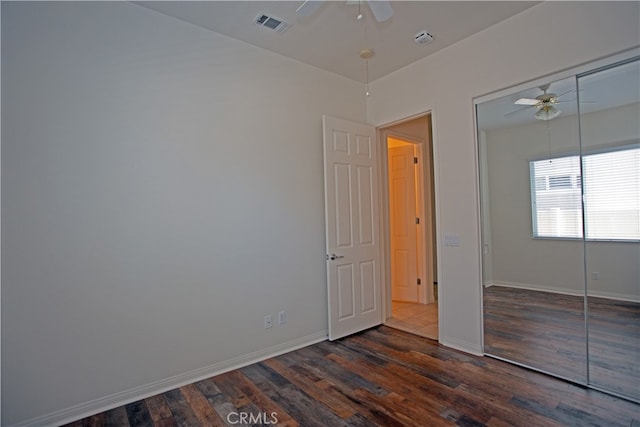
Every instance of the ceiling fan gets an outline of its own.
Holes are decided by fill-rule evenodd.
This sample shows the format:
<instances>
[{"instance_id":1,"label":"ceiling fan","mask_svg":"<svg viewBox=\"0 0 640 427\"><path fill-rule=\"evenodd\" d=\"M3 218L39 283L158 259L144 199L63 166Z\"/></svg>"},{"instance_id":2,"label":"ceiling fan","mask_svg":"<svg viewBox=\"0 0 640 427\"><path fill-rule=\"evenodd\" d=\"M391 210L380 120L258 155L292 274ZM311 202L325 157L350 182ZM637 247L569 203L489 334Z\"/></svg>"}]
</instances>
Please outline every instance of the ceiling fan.
<instances>
[{"instance_id":1,"label":"ceiling fan","mask_svg":"<svg viewBox=\"0 0 640 427\"><path fill-rule=\"evenodd\" d=\"M389 1L385 0L365 0L377 22L382 22L390 19L393 14L393 11ZM324 0L306 0L295 12L300 16L310 16L323 4ZM348 4L360 4L362 1L347 1Z\"/></svg>"},{"instance_id":2,"label":"ceiling fan","mask_svg":"<svg viewBox=\"0 0 640 427\"><path fill-rule=\"evenodd\" d=\"M551 85L547 84L539 87L539 88L543 93L533 98L520 98L513 103L516 105L526 106L525 109L531 107L537 110L534 115L536 119L543 120L550 120L559 116L563 112L554 106L561 102L559 99L561 95L557 95L554 93L548 93L547 91ZM524 109L520 109L507 114L508 115L519 112Z\"/></svg>"}]
</instances>

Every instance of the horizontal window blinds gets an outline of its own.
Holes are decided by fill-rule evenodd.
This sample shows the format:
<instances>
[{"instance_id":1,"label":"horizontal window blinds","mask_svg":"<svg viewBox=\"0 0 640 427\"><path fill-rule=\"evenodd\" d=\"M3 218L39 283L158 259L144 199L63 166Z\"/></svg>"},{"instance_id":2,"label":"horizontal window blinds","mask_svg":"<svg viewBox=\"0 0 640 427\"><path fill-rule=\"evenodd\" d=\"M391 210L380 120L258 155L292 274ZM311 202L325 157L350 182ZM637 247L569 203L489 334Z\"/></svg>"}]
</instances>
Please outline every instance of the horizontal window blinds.
<instances>
[{"instance_id":1,"label":"horizontal window blinds","mask_svg":"<svg viewBox=\"0 0 640 427\"><path fill-rule=\"evenodd\" d=\"M584 201L586 233L588 239L607 239L615 240L640 239L640 148L629 149L584 156L583 161L584 177L583 181L585 197Z\"/></svg>"},{"instance_id":2,"label":"horizontal window blinds","mask_svg":"<svg viewBox=\"0 0 640 427\"><path fill-rule=\"evenodd\" d=\"M604 240L640 240L640 148L634 147L601 153L584 155L581 171L579 155L530 162L533 233L535 237L582 238L582 194L584 190L585 227L587 239Z\"/></svg>"},{"instance_id":3,"label":"horizontal window blinds","mask_svg":"<svg viewBox=\"0 0 640 427\"><path fill-rule=\"evenodd\" d=\"M581 191L579 186L581 170L578 156L565 157L531 162L533 219L534 237L554 237L577 238L582 237L582 222Z\"/></svg>"}]
</instances>

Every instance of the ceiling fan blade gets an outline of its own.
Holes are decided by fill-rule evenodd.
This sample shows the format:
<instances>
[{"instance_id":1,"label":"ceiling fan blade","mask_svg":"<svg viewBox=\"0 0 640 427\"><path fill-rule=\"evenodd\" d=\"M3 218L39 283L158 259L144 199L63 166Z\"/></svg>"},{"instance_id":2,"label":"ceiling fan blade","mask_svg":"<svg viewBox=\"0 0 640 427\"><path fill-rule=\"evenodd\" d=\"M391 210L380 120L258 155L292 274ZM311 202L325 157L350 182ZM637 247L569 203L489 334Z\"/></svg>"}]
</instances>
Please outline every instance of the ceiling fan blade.
<instances>
[{"instance_id":1,"label":"ceiling fan blade","mask_svg":"<svg viewBox=\"0 0 640 427\"><path fill-rule=\"evenodd\" d=\"M576 104L578 100L574 99L569 99L571 100L563 100L555 102L557 103L563 103L567 104L568 103L572 104ZM581 104L595 104L598 102L594 101L582 101L582 100L578 102Z\"/></svg>"},{"instance_id":2,"label":"ceiling fan blade","mask_svg":"<svg viewBox=\"0 0 640 427\"><path fill-rule=\"evenodd\" d=\"M368 4L375 18L378 22L382 22L390 19L393 15L393 11L391 7L390 2L385 0L384 1L380 0L381 1L375 0L369 0Z\"/></svg>"},{"instance_id":3,"label":"ceiling fan blade","mask_svg":"<svg viewBox=\"0 0 640 427\"><path fill-rule=\"evenodd\" d=\"M312 15L322 4L325 0L306 0L296 11L297 15L307 17Z\"/></svg>"},{"instance_id":4,"label":"ceiling fan blade","mask_svg":"<svg viewBox=\"0 0 640 427\"><path fill-rule=\"evenodd\" d=\"M526 106L504 114L504 117L510 117L510 116L524 111L530 109L531 106Z\"/></svg>"},{"instance_id":5,"label":"ceiling fan blade","mask_svg":"<svg viewBox=\"0 0 640 427\"><path fill-rule=\"evenodd\" d=\"M515 105L522 105L531 106L536 105L541 102L541 101L537 99L527 98L521 98L514 102Z\"/></svg>"}]
</instances>

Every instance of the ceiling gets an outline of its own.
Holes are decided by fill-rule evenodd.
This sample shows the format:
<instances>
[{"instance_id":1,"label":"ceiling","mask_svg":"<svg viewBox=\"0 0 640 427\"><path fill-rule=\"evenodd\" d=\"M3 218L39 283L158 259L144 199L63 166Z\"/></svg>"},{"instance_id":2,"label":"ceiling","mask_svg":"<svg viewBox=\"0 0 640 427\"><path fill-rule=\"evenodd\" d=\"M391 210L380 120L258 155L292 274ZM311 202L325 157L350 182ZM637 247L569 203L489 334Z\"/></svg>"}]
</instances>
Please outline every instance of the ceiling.
<instances>
[{"instance_id":1,"label":"ceiling","mask_svg":"<svg viewBox=\"0 0 640 427\"><path fill-rule=\"evenodd\" d=\"M373 81L510 17L538 3L527 1L391 1L394 15L386 22L376 22L366 2L326 1L309 17L297 16L296 10L304 1L155 1L134 3L205 28L363 83L367 80L364 60L359 57L359 52L364 48L373 49L375 56L368 61L368 80ZM287 22L291 26L283 33L279 33L253 23L255 19L261 12ZM433 41L424 45L415 44L414 38L417 33L425 30L433 35ZM357 21L359 6L364 16L363 20ZM365 24L368 42L365 46Z\"/></svg>"}]
</instances>

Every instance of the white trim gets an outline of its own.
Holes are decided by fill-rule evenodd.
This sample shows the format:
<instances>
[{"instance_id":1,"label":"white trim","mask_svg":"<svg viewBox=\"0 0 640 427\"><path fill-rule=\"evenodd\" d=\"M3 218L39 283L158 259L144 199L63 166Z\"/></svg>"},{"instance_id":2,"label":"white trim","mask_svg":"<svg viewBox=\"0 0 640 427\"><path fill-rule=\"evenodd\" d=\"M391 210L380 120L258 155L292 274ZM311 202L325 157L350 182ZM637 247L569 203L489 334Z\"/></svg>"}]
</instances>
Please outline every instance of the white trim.
<instances>
[{"instance_id":1,"label":"white trim","mask_svg":"<svg viewBox=\"0 0 640 427\"><path fill-rule=\"evenodd\" d=\"M636 295L628 294L621 294L613 293L598 291L599 292L588 291L587 297L603 298L620 301L627 302L640 303L640 296Z\"/></svg>"},{"instance_id":2,"label":"white trim","mask_svg":"<svg viewBox=\"0 0 640 427\"><path fill-rule=\"evenodd\" d=\"M439 335L444 329L445 324L444 322L445 298L446 290L441 286L444 282L442 275L442 262L443 256L442 251L442 247L438 238L441 228L441 221L440 202L441 198L440 189L440 164L437 160L441 158L439 152L439 142L436 105L434 105L428 110L431 116L430 124L433 176L433 188L434 192L432 209L434 210L435 220L435 228L433 238L435 242L436 253L434 254L436 261L436 271L433 275L434 281L437 282L437 295L438 315Z\"/></svg>"},{"instance_id":3,"label":"white trim","mask_svg":"<svg viewBox=\"0 0 640 427\"><path fill-rule=\"evenodd\" d=\"M328 336L328 330L315 333L261 350L171 377L110 395L24 421L14 425L15 427L30 426L37 427L62 425L143 399L237 369L320 342L326 341Z\"/></svg>"},{"instance_id":4,"label":"white trim","mask_svg":"<svg viewBox=\"0 0 640 427\"><path fill-rule=\"evenodd\" d=\"M478 356L484 356L485 354L482 347L468 342L459 340L454 338L444 337L440 336L439 343L447 347L467 353L472 354Z\"/></svg>"},{"instance_id":5,"label":"white trim","mask_svg":"<svg viewBox=\"0 0 640 427\"><path fill-rule=\"evenodd\" d=\"M483 178L481 175L483 171L481 163L481 142L479 136L479 130L477 122L477 112L476 108L477 104L472 99L473 124L474 134L473 138L474 146L474 165L475 169L474 173L475 179L474 193L475 197L476 212L477 248L479 259L477 275L479 282L474 286L480 285L480 296L476 304L478 304L479 319L478 319L480 343L480 351L484 356L484 343L485 339L484 326L484 298L482 286L485 280L484 263L485 258L484 256L485 232L483 212L482 193Z\"/></svg>"},{"instance_id":6,"label":"white trim","mask_svg":"<svg viewBox=\"0 0 640 427\"><path fill-rule=\"evenodd\" d=\"M0 331L2 330L1 323L2 316L1 313L1 305L2 297L1 299L2 291L2 279L1 281L2 274L1 261L0 263ZM0 402L2 402L2 386L1 373L2 369L0 369ZM2 341L0 332L0 368L2 365L1 357L2 353L1 344ZM0 403L0 425L2 425L2 406ZM2 211L2 201L1 189L0 192L0 212ZM2 259L2 252L1 248L2 246L0 243L0 259ZM0 188L2 187L1 182L1 166L0 167ZM1 145L2 147L1 139L0 137L0 152L2 152ZM1 226L0 229L0 242L2 241L1 234ZM0 23L1 21L1 8L0 6ZM1 217L1 212L0 214L0 225L2 222ZM1 82L1 76L0 79L0 88L2 87ZM1 105L0 107L0 118L1 116ZM1 164L1 153L0 156L0 166ZM0 58L0 69L1 67L1 60ZM1 123L0 126L1 129Z\"/></svg>"},{"instance_id":7,"label":"white trim","mask_svg":"<svg viewBox=\"0 0 640 427\"><path fill-rule=\"evenodd\" d=\"M389 216L388 159L388 151L386 133L383 128L377 127L376 132L378 154L378 185L380 196L378 200L379 218L379 235L381 262L380 263L380 278L381 282L380 291L382 297L383 311L382 321L384 325L385 321L392 317L390 263Z\"/></svg>"},{"instance_id":8,"label":"white trim","mask_svg":"<svg viewBox=\"0 0 640 427\"><path fill-rule=\"evenodd\" d=\"M540 291L552 293L582 297L584 295L584 291L570 290L563 288L544 286L523 283L511 282L498 282L485 285L484 288L494 286L512 288L527 290ZM640 303L640 299L637 295L629 294L624 294L596 291L597 292L588 291L588 296L593 297L610 299L628 302Z\"/></svg>"},{"instance_id":9,"label":"white trim","mask_svg":"<svg viewBox=\"0 0 640 427\"><path fill-rule=\"evenodd\" d=\"M480 296L476 304L479 304L480 346L482 354L486 356L485 349L485 332L484 321L485 317L484 308L484 287L492 286L485 284L485 254L484 250L485 244L490 248L491 242L490 222L483 216L483 198L488 196L484 192L489 193L489 186L483 187L484 179L482 175L484 171L481 161L486 161L486 144L485 131L479 129L477 118L477 107L480 103L489 101L498 98L514 91L525 85L524 83L514 87L500 90L500 97L494 93L481 95L472 99L472 111L474 152L475 168L475 189L477 216L476 221L476 225L478 232L478 244L477 251L479 259L479 269L478 274L480 289ZM485 223L488 224L489 231L486 230ZM480 133L483 135L482 141Z\"/></svg>"},{"instance_id":10,"label":"white trim","mask_svg":"<svg viewBox=\"0 0 640 427\"><path fill-rule=\"evenodd\" d=\"M1 313L2 299L1 297L2 293L2 274L1 261L0 264L0 331L2 330L1 321L2 317ZM0 369L0 402L2 402L2 386L1 373L2 369ZM2 222L1 216L2 208L2 201L1 189L0 192L0 225ZM1 344L2 340L1 333L0 334L0 368L2 365L1 357L2 353ZM0 403L0 425L2 425L2 406ZM0 156L0 189L2 188L1 181L1 153ZM2 259L2 251L1 249L3 245L0 243L0 259ZM1 146L2 148L1 137L0 140L0 154L2 151ZM0 242L2 241L1 234L1 226L0 229ZM1 21L1 8L0 6L0 23ZM1 102L0 105L0 117L2 117L1 114ZM1 67L1 55L0 57L0 69ZM0 89L1 87L1 76L0 79ZM1 129L1 123L0 126Z\"/></svg>"},{"instance_id":11,"label":"white trim","mask_svg":"<svg viewBox=\"0 0 640 427\"><path fill-rule=\"evenodd\" d=\"M526 290L541 291L559 294L575 296L581 296L585 295L583 291L547 286L515 282L508 282L503 281L499 282L493 282L487 285L484 285L485 288L494 286L499 287L513 288Z\"/></svg>"}]
</instances>

